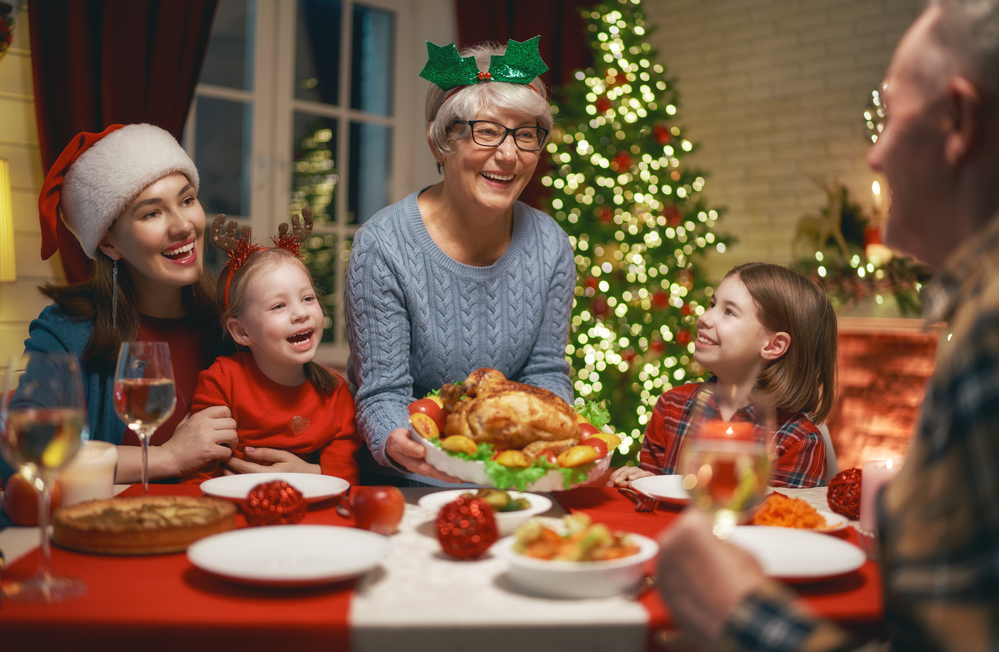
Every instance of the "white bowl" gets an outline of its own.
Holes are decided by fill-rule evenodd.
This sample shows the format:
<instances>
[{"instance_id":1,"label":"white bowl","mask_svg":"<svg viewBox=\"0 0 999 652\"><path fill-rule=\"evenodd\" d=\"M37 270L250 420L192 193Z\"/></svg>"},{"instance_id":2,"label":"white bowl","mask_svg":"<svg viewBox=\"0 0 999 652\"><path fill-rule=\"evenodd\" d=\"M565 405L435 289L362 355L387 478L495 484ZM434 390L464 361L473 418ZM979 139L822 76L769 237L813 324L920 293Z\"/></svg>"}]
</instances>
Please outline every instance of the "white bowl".
<instances>
[{"instance_id":1,"label":"white bowl","mask_svg":"<svg viewBox=\"0 0 999 652\"><path fill-rule=\"evenodd\" d=\"M507 491L513 500L524 498L530 502L531 507L523 510L507 512L493 511L498 532L501 537L512 535L517 528L532 517L548 511L552 506L552 501L546 497L535 494L512 491ZM430 493L420 498L418 502L420 506L431 510L436 514L446 505L465 493L475 493L475 489L459 489Z\"/></svg>"},{"instance_id":2,"label":"white bowl","mask_svg":"<svg viewBox=\"0 0 999 652\"><path fill-rule=\"evenodd\" d=\"M529 592L545 596L563 598L596 598L613 596L637 587L645 575L644 565L658 553L658 544L652 539L636 534L630 534L631 539L640 547L639 552L632 556L608 561L578 562L542 560L522 555L513 550L514 536L501 539L490 549L493 553L509 561L508 575L513 584Z\"/></svg>"}]
</instances>

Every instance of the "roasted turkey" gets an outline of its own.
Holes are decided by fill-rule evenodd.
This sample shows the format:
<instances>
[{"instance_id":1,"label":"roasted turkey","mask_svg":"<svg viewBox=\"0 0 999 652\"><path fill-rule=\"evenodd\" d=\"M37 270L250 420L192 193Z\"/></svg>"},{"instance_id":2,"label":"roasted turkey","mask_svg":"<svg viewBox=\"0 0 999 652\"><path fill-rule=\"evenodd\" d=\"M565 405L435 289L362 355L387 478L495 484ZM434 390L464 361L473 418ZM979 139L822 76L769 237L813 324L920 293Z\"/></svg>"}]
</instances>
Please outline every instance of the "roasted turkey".
<instances>
[{"instance_id":1,"label":"roasted turkey","mask_svg":"<svg viewBox=\"0 0 999 652\"><path fill-rule=\"evenodd\" d=\"M551 449L556 454L578 443L580 439L577 415L571 407L550 391L509 380L499 370L483 368L471 373L461 385L445 384L441 390L441 398L448 413L444 436L465 435L477 443L492 443L497 450L517 449L534 458Z\"/></svg>"}]
</instances>

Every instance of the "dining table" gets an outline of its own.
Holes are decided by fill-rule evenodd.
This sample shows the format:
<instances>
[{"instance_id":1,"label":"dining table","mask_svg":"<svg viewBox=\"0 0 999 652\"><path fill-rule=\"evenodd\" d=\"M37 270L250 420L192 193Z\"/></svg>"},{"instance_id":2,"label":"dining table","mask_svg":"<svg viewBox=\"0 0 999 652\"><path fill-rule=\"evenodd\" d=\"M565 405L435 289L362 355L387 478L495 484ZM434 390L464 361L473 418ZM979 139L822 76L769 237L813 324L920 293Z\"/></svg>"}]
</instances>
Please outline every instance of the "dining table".
<instances>
[{"instance_id":1,"label":"dining table","mask_svg":"<svg viewBox=\"0 0 999 652\"><path fill-rule=\"evenodd\" d=\"M564 650L667 650L676 628L657 589L602 598L556 599L521 590L509 580L506 560L488 551L476 559L458 560L443 553L434 528L437 512L419 505L419 499L435 488L402 488L406 503L399 531L389 537L389 551L376 568L356 579L309 587L258 586L219 577L194 566L185 553L138 556L95 555L52 547L53 572L82 578L87 584L86 595L56 604L25 604L7 600L0 607L0 649L108 650L123 647L156 650L234 649L243 652L269 652L277 648L368 651L405 650L442 652L464 650L516 652ZM869 559L859 569L833 578L788 585L810 609L861 635L883 635L882 583L878 563ZM583 487L547 494L554 506L542 518L553 519L568 513L584 513L614 529L656 537L675 520L684 507L660 502L653 511L640 512L628 497L609 487ZM39 564L38 528L10 527L0 533L0 547L6 558L2 581L28 578ZM354 527L353 518L332 499L310 505L302 524ZM781 491L827 511L825 487ZM150 485L150 493L166 495L202 495L198 485ZM855 521L843 531L829 534L859 546ZM141 495L141 485L124 487L120 495ZM238 528L249 527L244 516L238 515Z\"/></svg>"}]
</instances>

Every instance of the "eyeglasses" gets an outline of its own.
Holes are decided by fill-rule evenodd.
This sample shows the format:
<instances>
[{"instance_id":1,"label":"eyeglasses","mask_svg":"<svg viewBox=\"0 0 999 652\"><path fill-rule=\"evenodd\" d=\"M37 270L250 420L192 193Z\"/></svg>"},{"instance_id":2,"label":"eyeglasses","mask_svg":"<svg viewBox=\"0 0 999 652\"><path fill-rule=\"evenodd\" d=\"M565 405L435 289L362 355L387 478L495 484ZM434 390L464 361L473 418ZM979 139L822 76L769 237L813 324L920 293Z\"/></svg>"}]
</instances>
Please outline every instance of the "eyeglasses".
<instances>
[{"instance_id":1,"label":"eyeglasses","mask_svg":"<svg viewBox=\"0 0 999 652\"><path fill-rule=\"evenodd\" d=\"M499 147L505 140L508 135L513 134L516 146L522 151L533 152L541 149L549 133L547 129L535 126L527 127L520 127L512 129L495 122L480 120L459 120L452 123L470 125L473 141L480 146L489 147Z\"/></svg>"}]
</instances>

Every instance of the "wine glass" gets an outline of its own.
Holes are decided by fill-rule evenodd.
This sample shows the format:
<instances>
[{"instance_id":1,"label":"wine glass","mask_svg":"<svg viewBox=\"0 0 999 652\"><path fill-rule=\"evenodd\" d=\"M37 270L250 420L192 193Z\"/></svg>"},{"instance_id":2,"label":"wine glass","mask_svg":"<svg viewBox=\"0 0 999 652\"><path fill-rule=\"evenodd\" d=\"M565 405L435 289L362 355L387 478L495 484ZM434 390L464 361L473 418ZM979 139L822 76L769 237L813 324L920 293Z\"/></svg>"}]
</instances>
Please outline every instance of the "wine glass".
<instances>
[{"instance_id":1,"label":"wine glass","mask_svg":"<svg viewBox=\"0 0 999 652\"><path fill-rule=\"evenodd\" d=\"M24 476L34 488L38 501L38 518L42 556L37 575L27 580L7 583L3 589L4 596L13 600L28 602L57 602L80 595L87 589L81 579L55 576L52 571L49 532L49 521L52 490L58 471L70 461L81 447L86 426L85 399L79 360L72 354L34 352L11 356L5 375L0 413L0 449L4 458Z\"/></svg>"},{"instance_id":2,"label":"wine glass","mask_svg":"<svg viewBox=\"0 0 999 652\"><path fill-rule=\"evenodd\" d=\"M149 439L158 427L172 415L175 407L175 388L169 346L164 342L135 341L121 343L115 375L114 400L116 413L137 436L142 446L142 471L143 493L148 496L148 453Z\"/></svg>"},{"instance_id":3,"label":"wine glass","mask_svg":"<svg viewBox=\"0 0 999 652\"><path fill-rule=\"evenodd\" d=\"M727 538L734 530L737 524L759 503L766 491L770 463L769 455L774 427L773 411L767 396L761 392L754 393L749 405L733 414L731 420L723 420L718 407L717 387L712 383L706 383L699 389L682 458L683 485L691 495L691 504L712 515L714 520L713 531L718 538Z\"/></svg>"}]
</instances>

